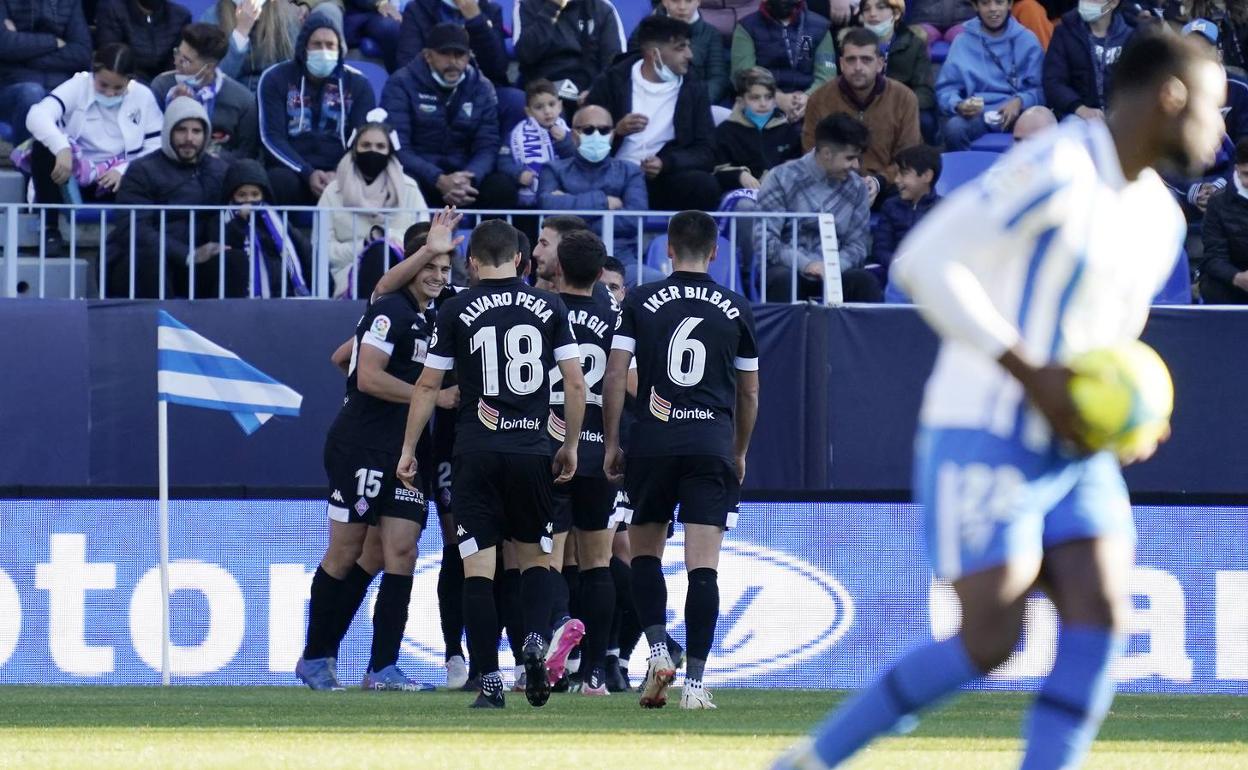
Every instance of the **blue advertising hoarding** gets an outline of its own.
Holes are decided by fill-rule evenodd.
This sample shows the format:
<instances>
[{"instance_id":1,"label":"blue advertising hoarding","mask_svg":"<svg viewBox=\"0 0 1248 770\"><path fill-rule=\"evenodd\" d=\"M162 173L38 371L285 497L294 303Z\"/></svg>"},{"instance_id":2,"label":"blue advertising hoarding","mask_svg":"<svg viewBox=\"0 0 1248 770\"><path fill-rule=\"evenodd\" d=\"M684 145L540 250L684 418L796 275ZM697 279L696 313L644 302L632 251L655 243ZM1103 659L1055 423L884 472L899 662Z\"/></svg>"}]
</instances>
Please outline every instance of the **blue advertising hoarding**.
<instances>
[{"instance_id":1,"label":"blue advertising hoarding","mask_svg":"<svg viewBox=\"0 0 1248 770\"><path fill-rule=\"evenodd\" d=\"M933 583L922 549L919 508L911 505L868 503L747 503L726 542L720 569L721 619L706 680L716 686L853 688L865 684L915 644L956 631L958 616L949 587ZM0 505L0 684L157 684L160 680L160 593L155 540L156 504L140 500L1 500ZM182 500L171 503L172 660L175 684L228 685L294 685L293 666L302 649L308 586L327 539L323 502L280 500ZM1139 558L1131 583L1133 602L1128 650L1116 669L1123 692L1248 693L1248 508L1138 507ZM441 682L443 655L435 595L441 540L436 526L423 537L400 664L413 677ZM1038 597L1029 604L1030 632L1013 658L979 686L995 689L1033 689L1051 666L1058 625L1051 605ZM342 647L339 669L345 683L358 683L368 656L370 594ZM672 633L683 639L684 586L678 531L666 559Z\"/></svg>"}]
</instances>

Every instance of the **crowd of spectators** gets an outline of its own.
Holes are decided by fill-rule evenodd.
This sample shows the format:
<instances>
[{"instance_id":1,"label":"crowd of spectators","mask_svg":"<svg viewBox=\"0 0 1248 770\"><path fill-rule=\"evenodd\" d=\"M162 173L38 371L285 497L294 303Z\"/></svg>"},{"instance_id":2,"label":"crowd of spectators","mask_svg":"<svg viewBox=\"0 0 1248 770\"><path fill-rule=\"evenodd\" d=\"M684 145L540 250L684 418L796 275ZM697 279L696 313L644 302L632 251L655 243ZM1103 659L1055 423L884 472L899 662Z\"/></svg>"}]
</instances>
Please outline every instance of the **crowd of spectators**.
<instances>
[{"instance_id":1,"label":"crowd of spectators","mask_svg":"<svg viewBox=\"0 0 1248 770\"><path fill-rule=\"evenodd\" d=\"M323 223L335 296L369 285L401 251L402 230L440 205L496 210L635 211L688 209L758 211L760 219L739 220L737 263L744 281L765 287L769 300L821 296L826 260L818 219L784 214L833 214L843 290L847 300L879 301L890 296L887 268L901 238L936 202L944 152L974 149L997 133L996 151L1059 120L1103 120L1122 46L1148 26L1194 36L1216 49L1228 74L1225 138L1217 160L1196 179L1167 179L1192 228L1185 245L1201 295L1220 302L1248 302L1248 3L1204 0L657 0L642 17L631 0L219 0L194 14L174 0L0 0L0 120L11 128L11 160L28 178L32 202L215 206L228 213L153 210L116 218L109 236L109 291L126 293L171 295L304 293L311 262L310 222ZM644 248L634 227L615 230L616 253L635 281L633 263ZM44 231L48 255L62 252L64 239L53 216ZM328 208L321 217L278 215L273 207ZM385 66L384 79L356 64L365 54ZM351 214L340 209L399 210L400 214Z\"/></svg>"}]
</instances>

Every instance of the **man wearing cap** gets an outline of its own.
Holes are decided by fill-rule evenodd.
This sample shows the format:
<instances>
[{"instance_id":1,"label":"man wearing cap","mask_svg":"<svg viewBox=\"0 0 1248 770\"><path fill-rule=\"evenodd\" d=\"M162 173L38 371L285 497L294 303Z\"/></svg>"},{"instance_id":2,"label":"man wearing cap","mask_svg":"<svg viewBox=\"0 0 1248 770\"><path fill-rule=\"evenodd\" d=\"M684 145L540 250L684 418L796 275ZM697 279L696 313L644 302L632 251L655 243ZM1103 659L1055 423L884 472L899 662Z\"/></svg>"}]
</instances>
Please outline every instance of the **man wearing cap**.
<instances>
[{"instance_id":1,"label":"man wearing cap","mask_svg":"<svg viewBox=\"0 0 1248 770\"><path fill-rule=\"evenodd\" d=\"M514 181L494 169L500 146L497 97L493 86L471 62L470 36L462 25L442 22L429 31L421 55L393 74L384 87L381 100L402 147L397 154L406 174L416 179L431 209L447 205L492 209L516 207L518 189Z\"/></svg>"},{"instance_id":2,"label":"man wearing cap","mask_svg":"<svg viewBox=\"0 0 1248 770\"><path fill-rule=\"evenodd\" d=\"M1112 86L1113 70L1124 46L1136 32L1137 14L1120 7L1120 0L1080 0L1077 8L1064 14L1059 25L1055 29L1044 58L1043 69L1043 83L1046 102L1060 119L1073 114L1085 119L1104 119L1104 112Z\"/></svg>"}]
</instances>

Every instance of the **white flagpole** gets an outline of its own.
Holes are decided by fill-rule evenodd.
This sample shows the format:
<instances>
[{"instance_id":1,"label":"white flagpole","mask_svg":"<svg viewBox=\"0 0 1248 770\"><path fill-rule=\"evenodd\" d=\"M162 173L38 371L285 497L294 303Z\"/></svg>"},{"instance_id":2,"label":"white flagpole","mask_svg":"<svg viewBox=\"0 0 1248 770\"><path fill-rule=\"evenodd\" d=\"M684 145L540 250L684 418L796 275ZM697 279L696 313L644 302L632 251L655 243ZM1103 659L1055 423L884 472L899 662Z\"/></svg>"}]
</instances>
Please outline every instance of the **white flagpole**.
<instances>
[{"instance_id":1,"label":"white flagpole","mask_svg":"<svg viewBox=\"0 0 1248 770\"><path fill-rule=\"evenodd\" d=\"M160 565L161 600L161 620L162 636L161 659L162 686L169 686L171 675L170 585L169 580L169 531L168 438L167 400L160 399L158 403L158 460L159 506L158 529Z\"/></svg>"}]
</instances>

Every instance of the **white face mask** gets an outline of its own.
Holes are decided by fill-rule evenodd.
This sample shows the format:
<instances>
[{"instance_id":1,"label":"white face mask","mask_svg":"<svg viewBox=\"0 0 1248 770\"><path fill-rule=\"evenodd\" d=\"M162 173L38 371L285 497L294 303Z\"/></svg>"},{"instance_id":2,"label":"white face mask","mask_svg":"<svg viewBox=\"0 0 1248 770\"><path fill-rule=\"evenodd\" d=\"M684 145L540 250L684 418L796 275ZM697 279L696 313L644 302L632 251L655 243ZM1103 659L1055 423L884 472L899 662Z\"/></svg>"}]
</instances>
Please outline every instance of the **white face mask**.
<instances>
[{"instance_id":1,"label":"white face mask","mask_svg":"<svg viewBox=\"0 0 1248 770\"><path fill-rule=\"evenodd\" d=\"M678 82L681 77L664 64L660 55L656 55L655 67L656 73L662 82L667 83L671 83ZM655 49L657 54L659 49Z\"/></svg>"},{"instance_id":2,"label":"white face mask","mask_svg":"<svg viewBox=\"0 0 1248 770\"><path fill-rule=\"evenodd\" d=\"M865 28L875 34L881 40L887 40L891 38L894 32L895 21L892 19L888 19L875 25L865 24Z\"/></svg>"},{"instance_id":3,"label":"white face mask","mask_svg":"<svg viewBox=\"0 0 1248 770\"><path fill-rule=\"evenodd\" d=\"M233 4L234 4L236 8L239 7L249 0L233 0ZM255 0L258 9L262 9L264 5L266 0Z\"/></svg>"},{"instance_id":4,"label":"white face mask","mask_svg":"<svg viewBox=\"0 0 1248 770\"><path fill-rule=\"evenodd\" d=\"M1101 4L1095 0L1080 0L1078 3L1078 12L1082 20L1090 24L1097 21L1102 18L1109 12L1108 7L1108 3Z\"/></svg>"}]
</instances>

